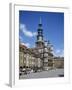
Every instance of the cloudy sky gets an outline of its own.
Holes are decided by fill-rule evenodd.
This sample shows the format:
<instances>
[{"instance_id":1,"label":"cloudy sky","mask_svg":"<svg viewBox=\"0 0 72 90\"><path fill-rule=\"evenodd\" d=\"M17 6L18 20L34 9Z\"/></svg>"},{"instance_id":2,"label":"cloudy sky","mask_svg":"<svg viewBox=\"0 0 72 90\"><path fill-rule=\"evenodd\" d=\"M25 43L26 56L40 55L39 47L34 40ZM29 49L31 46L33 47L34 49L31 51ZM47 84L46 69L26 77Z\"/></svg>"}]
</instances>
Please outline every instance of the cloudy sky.
<instances>
[{"instance_id":1,"label":"cloudy sky","mask_svg":"<svg viewBox=\"0 0 72 90\"><path fill-rule=\"evenodd\" d=\"M47 40L51 40L49 41L53 44L54 50L54 54L59 56L63 56L64 52L64 14L62 13L48 12L39 12L35 11L37 12L33 11L19 11L19 38L20 42L28 47L33 47L35 46L36 38L37 31L39 22L40 20L40 16L41 18L41 19L43 27L44 39Z\"/></svg>"}]
</instances>

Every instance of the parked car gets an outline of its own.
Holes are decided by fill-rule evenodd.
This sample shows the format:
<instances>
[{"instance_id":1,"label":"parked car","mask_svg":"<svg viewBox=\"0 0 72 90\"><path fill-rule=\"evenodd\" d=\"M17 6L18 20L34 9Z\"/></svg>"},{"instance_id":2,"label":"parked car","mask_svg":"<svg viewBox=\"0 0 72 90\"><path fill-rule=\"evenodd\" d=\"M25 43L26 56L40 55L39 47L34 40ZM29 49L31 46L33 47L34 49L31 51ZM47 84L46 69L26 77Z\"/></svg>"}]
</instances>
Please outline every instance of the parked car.
<instances>
[{"instance_id":1,"label":"parked car","mask_svg":"<svg viewBox=\"0 0 72 90\"><path fill-rule=\"evenodd\" d=\"M28 74L24 71L25 72L22 71L20 72L19 73L20 76L26 74Z\"/></svg>"},{"instance_id":2,"label":"parked car","mask_svg":"<svg viewBox=\"0 0 72 90\"><path fill-rule=\"evenodd\" d=\"M27 73L25 67L24 69L23 67L20 71L20 75L28 74Z\"/></svg>"}]
</instances>

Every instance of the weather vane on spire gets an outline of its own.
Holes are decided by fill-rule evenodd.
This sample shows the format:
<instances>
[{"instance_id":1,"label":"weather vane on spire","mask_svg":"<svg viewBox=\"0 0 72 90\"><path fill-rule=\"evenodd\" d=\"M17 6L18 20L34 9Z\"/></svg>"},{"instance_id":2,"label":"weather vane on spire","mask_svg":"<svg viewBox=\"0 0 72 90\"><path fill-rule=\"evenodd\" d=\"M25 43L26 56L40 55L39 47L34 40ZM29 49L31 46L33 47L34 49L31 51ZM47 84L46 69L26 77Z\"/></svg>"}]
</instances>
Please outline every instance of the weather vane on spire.
<instances>
[{"instance_id":1,"label":"weather vane on spire","mask_svg":"<svg viewBox=\"0 0 72 90\"><path fill-rule=\"evenodd\" d=\"M40 25L42 21L41 19L41 15L40 17Z\"/></svg>"}]
</instances>

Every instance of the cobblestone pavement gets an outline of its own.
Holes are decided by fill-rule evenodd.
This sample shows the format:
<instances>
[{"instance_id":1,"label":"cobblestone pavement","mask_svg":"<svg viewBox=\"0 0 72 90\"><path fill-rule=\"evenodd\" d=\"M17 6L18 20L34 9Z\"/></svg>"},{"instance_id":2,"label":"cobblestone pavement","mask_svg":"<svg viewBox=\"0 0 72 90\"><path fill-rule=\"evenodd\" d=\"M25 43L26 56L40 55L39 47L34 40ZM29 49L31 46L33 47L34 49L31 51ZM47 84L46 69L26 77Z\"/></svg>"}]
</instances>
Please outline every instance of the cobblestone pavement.
<instances>
[{"instance_id":1,"label":"cobblestone pavement","mask_svg":"<svg viewBox=\"0 0 72 90\"><path fill-rule=\"evenodd\" d=\"M21 74L20 79L25 79L38 78L42 78L55 77L63 77L64 75L64 69L53 69L55 70L41 71L43 72L31 73L26 75L22 75Z\"/></svg>"}]
</instances>

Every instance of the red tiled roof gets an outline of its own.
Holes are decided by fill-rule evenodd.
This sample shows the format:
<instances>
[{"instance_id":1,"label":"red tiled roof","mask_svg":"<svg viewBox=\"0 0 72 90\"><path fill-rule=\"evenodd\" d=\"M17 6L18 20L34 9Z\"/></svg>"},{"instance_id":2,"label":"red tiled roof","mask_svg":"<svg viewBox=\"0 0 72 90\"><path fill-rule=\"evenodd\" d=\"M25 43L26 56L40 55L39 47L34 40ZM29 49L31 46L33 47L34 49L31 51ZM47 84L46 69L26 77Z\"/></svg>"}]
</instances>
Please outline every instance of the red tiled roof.
<instances>
[{"instance_id":1,"label":"red tiled roof","mask_svg":"<svg viewBox=\"0 0 72 90\"><path fill-rule=\"evenodd\" d=\"M19 44L19 47L26 48L28 47L22 44Z\"/></svg>"}]
</instances>

